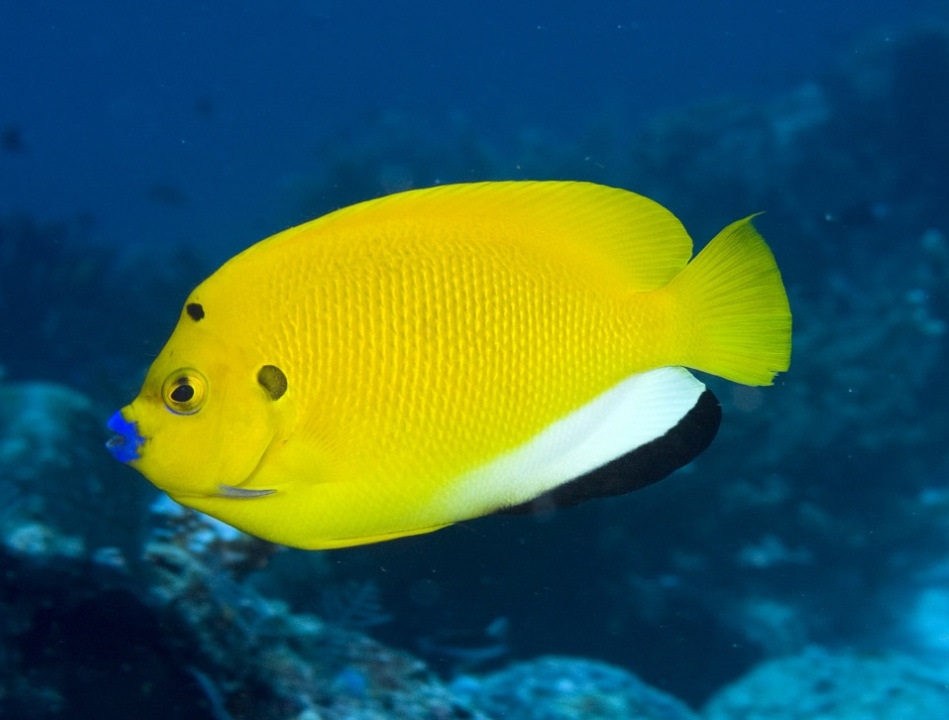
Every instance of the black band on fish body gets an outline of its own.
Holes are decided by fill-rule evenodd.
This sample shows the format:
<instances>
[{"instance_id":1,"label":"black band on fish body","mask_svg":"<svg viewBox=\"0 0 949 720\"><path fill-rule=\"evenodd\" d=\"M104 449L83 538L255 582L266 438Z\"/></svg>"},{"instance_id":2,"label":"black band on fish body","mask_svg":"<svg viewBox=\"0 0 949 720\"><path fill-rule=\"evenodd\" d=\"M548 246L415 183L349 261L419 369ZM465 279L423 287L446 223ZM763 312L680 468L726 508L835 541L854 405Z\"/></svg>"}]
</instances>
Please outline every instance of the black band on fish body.
<instances>
[{"instance_id":1,"label":"black band on fish body","mask_svg":"<svg viewBox=\"0 0 949 720\"><path fill-rule=\"evenodd\" d=\"M594 470L555 488L525 503L502 509L498 512L509 514L530 514L578 504L593 498L626 494L659 481L690 462L707 448L717 434L722 415L720 403L711 391L706 388L701 394L693 407L667 432Z\"/></svg>"}]
</instances>

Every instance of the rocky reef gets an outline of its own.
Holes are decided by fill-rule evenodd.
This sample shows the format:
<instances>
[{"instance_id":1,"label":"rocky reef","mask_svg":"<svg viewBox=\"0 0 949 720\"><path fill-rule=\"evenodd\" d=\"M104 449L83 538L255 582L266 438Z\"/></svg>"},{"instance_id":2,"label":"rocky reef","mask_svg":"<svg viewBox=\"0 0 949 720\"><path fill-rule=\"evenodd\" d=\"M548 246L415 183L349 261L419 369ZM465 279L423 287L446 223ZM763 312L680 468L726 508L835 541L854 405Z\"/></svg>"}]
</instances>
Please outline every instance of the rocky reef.
<instances>
[{"instance_id":1,"label":"rocky reef","mask_svg":"<svg viewBox=\"0 0 949 720\"><path fill-rule=\"evenodd\" d=\"M901 654L859 655L851 653L831 654L819 648L808 648L801 654L764 663L747 676L716 694L704 708L704 720L809 720L820 717L848 720L889 717L922 718L944 717L949 710L949 676Z\"/></svg>"}]
</instances>

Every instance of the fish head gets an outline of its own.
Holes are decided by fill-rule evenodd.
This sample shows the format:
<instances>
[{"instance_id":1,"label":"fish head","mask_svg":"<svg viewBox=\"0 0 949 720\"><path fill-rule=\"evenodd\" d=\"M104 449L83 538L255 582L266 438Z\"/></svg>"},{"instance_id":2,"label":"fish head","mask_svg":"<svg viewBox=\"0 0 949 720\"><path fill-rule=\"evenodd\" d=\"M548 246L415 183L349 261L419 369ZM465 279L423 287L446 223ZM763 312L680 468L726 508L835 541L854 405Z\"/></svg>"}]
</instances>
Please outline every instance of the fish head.
<instances>
[{"instance_id":1,"label":"fish head","mask_svg":"<svg viewBox=\"0 0 949 720\"><path fill-rule=\"evenodd\" d=\"M278 366L264 362L256 348L245 349L225 337L180 324L149 370L138 397L111 417L107 425L115 434L106 446L114 457L141 472L151 483L186 505L189 499L213 497L254 497L273 492L272 488L254 487L255 473L282 431L282 411L286 406L287 377Z\"/></svg>"}]
</instances>

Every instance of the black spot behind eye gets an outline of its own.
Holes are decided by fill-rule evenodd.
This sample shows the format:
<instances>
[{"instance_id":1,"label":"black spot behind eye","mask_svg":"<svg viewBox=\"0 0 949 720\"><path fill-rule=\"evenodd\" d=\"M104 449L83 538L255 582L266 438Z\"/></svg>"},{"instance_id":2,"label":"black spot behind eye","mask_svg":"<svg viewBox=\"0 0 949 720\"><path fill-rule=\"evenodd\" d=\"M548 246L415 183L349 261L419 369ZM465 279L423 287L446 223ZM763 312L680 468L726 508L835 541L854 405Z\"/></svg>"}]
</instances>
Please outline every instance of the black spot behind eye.
<instances>
[{"instance_id":1,"label":"black spot behind eye","mask_svg":"<svg viewBox=\"0 0 949 720\"><path fill-rule=\"evenodd\" d=\"M288 388L288 381L286 376L280 368L272 365L264 365L257 374L257 379L260 384L266 391L272 400L276 400L283 396Z\"/></svg>"},{"instance_id":2,"label":"black spot behind eye","mask_svg":"<svg viewBox=\"0 0 949 720\"><path fill-rule=\"evenodd\" d=\"M204 318L205 314L202 305L198 303L190 303L186 305L186 313L196 322Z\"/></svg>"}]
</instances>

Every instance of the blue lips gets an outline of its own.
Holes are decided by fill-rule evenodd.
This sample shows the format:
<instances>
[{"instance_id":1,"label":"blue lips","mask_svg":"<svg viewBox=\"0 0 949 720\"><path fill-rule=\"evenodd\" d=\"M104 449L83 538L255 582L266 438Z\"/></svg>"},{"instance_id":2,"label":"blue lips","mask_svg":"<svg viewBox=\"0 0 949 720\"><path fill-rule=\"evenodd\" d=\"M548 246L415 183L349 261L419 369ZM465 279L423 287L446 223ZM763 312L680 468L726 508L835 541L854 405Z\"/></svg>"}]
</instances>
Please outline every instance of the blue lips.
<instances>
[{"instance_id":1,"label":"blue lips","mask_svg":"<svg viewBox=\"0 0 949 720\"><path fill-rule=\"evenodd\" d=\"M139 434L136 423L126 421L119 410L110 417L107 423L107 428L116 434L106 444L107 450L120 462L127 463L140 457L139 450L144 443L144 438Z\"/></svg>"}]
</instances>

